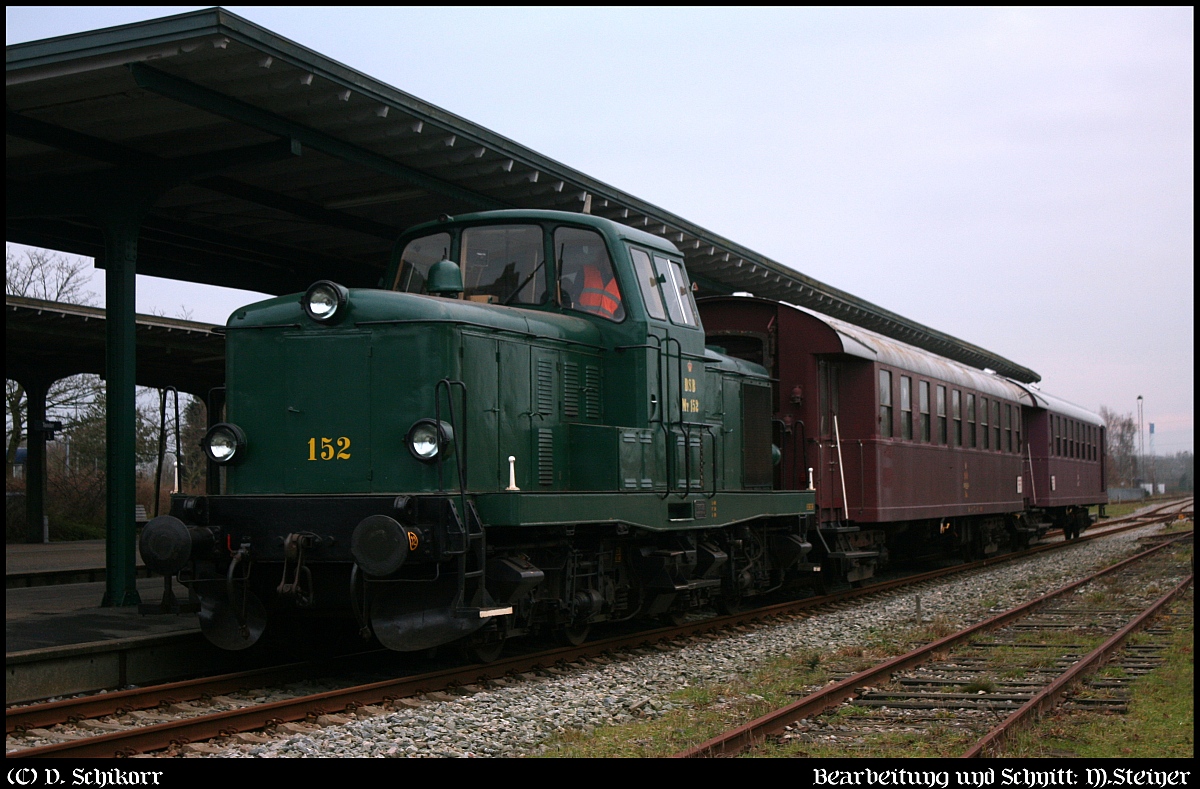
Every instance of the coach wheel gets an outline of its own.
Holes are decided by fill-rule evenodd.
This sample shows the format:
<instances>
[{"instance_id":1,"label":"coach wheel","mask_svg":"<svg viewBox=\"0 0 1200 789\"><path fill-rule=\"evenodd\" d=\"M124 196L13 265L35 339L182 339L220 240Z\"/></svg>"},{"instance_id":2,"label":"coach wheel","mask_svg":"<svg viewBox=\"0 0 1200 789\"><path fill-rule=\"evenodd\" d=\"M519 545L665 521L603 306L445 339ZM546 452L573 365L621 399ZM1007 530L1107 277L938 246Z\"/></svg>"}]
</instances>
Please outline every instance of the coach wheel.
<instances>
[{"instance_id":1,"label":"coach wheel","mask_svg":"<svg viewBox=\"0 0 1200 789\"><path fill-rule=\"evenodd\" d=\"M502 655L507 640L503 635L498 636L494 634L472 636L465 645L465 656L471 662L487 664L497 661ZM494 636L489 640L485 640L485 635Z\"/></svg>"},{"instance_id":2,"label":"coach wheel","mask_svg":"<svg viewBox=\"0 0 1200 789\"><path fill-rule=\"evenodd\" d=\"M589 634L590 626L587 622L566 625L560 628L556 634L558 640L567 646L577 647L583 644Z\"/></svg>"}]
</instances>

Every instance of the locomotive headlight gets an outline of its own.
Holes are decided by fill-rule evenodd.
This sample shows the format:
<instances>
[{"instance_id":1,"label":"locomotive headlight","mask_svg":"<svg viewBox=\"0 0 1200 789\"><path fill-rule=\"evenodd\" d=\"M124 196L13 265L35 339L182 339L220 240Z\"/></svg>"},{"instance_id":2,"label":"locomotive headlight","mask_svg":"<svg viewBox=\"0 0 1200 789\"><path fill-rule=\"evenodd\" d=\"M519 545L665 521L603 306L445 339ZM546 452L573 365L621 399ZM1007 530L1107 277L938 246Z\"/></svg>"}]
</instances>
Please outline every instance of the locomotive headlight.
<instances>
[{"instance_id":1,"label":"locomotive headlight","mask_svg":"<svg viewBox=\"0 0 1200 789\"><path fill-rule=\"evenodd\" d=\"M443 421L439 423L431 419L423 419L413 424L406 437L406 442L411 453L419 460L428 462L436 460L440 452L453 442L453 431L450 425Z\"/></svg>"},{"instance_id":2,"label":"locomotive headlight","mask_svg":"<svg viewBox=\"0 0 1200 789\"><path fill-rule=\"evenodd\" d=\"M341 314L348 298L348 289L329 280L323 280L315 283L307 290L302 300L302 305L307 315L314 320L323 323L329 323Z\"/></svg>"},{"instance_id":3,"label":"locomotive headlight","mask_svg":"<svg viewBox=\"0 0 1200 789\"><path fill-rule=\"evenodd\" d=\"M221 464L229 463L243 451L247 443L244 432L238 426L228 423L219 423L211 428L202 440L201 445L203 450L211 461Z\"/></svg>"}]
</instances>

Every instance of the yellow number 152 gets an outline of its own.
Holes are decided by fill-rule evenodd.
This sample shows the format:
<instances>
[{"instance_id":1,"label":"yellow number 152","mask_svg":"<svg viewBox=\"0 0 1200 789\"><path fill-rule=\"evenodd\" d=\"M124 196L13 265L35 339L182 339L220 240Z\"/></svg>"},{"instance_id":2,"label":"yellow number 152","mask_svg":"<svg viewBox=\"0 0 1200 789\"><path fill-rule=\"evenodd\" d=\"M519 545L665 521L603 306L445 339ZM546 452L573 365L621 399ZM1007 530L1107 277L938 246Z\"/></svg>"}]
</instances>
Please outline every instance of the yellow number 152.
<instances>
[{"instance_id":1,"label":"yellow number 152","mask_svg":"<svg viewBox=\"0 0 1200 789\"><path fill-rule=\"evenodd\" d=\"M321 437L318 442L318 438L310 438L308 442L309 454L308 460L312 461L319 460L348 460L351 456L349 450L351 442L349 438L343 436L336 439Z\"/></svg>"}]
</instances>

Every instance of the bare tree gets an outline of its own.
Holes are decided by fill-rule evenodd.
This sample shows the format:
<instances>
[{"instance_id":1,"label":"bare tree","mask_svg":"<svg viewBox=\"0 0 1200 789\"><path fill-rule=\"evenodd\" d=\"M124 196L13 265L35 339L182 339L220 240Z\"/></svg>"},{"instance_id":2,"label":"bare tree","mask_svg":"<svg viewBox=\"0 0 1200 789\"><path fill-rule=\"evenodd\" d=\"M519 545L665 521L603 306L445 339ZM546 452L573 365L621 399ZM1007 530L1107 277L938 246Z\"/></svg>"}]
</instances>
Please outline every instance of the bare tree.
<instances>
[{"instance_id":1,"label":"bare tree","mask_svg":"<svg viewBox=\"0 0 1200 789\"><path fill-rule=\"evenodd\" d=\"M88 263L83 259L41 249L27 248L18 250L6 244L6 294L75 304L92 305L98 301L98 296L87 287L89 280ZM47 416L70 426L82 409L92 403L100 387L99 377L92 375L78 375L59 380L52 385L47 396ZM25 389L19 382L6 379L6 468L8 480L13 478L13 465L18 449L25 440L27 420L27 406Z\"/></svg>"},{"instance_id":2,"label":"bare tree","mask_svg":"<svg viewBox=\"0 0 1200 789\"><path fill-rule=\"evenodd\" d=\"M1115 487L1133 487L1137 473L1135 460L1136 456L1135 441L1137 426L1132 413L1120 414L1104 406L1100 406L1100 415L1105 424L1106 436L1106 452L1108 459L1108 470L1109 484Z\"/></svg>"}]
</instances>

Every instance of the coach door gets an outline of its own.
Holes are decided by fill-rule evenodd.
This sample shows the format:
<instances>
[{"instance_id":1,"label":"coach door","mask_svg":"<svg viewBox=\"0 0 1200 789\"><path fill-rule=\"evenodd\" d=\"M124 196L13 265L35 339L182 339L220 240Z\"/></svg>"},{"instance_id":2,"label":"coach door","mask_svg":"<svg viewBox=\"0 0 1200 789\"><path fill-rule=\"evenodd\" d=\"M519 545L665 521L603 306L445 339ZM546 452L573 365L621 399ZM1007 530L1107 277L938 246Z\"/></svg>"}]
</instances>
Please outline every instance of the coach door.
<instances>
[{"instance_id":1,"label":"coach door","mask_svg":"<svg viewBox=\"0 0 1200 789\"><path fill-rule=\"evenodd\" d=\"M832 511L821 514L823 522L847 518L843 498L842 472L836 438L835 418L839 412L840 364L822 359L818 363L819 418L819 448L817 489L819 506Z\"/></svg>"}]
</instances>

